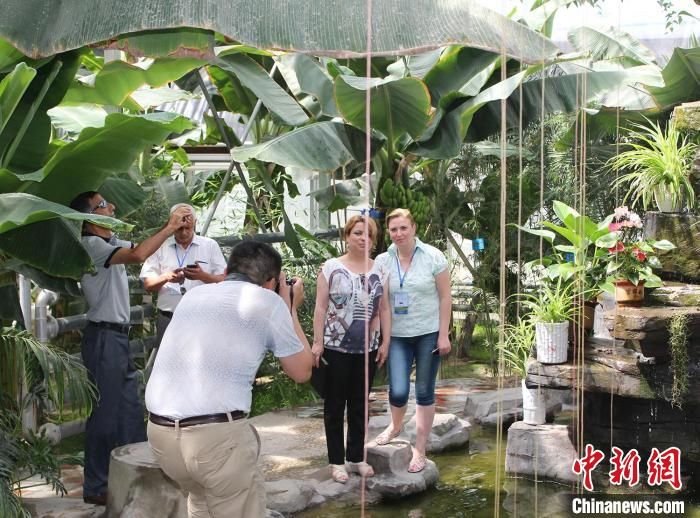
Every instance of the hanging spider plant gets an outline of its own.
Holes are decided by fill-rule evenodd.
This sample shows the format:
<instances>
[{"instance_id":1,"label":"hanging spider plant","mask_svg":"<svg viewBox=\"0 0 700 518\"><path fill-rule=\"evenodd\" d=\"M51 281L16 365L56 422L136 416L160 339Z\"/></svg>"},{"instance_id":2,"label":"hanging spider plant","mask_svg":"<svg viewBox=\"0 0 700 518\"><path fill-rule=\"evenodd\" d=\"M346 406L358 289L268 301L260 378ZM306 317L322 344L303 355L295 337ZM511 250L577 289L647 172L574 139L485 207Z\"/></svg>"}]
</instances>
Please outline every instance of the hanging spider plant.
<instances>
[{"instance_id":1,"label":"hanging spider plant","mask_svg":"<svg viewBox=\"0 0 700 518\"><path fill-rule=\"evenodd\" d=\"M686 139L677 128L673 120L667 125L665 132L658 123L653 123L647 119L648 125L634 124L634 129L629 130L628 135L631 140L629 149L615 156L608 161L608 166L625 173L616 180L613 186L629 186L624 201L630 200L633 206L640 203L646 211L652 204L652 199L662 212L678 212L686 204L691 209L695 204L695 194L690 178L690 167L697 146Z\"/></svg>"}]
</instances>

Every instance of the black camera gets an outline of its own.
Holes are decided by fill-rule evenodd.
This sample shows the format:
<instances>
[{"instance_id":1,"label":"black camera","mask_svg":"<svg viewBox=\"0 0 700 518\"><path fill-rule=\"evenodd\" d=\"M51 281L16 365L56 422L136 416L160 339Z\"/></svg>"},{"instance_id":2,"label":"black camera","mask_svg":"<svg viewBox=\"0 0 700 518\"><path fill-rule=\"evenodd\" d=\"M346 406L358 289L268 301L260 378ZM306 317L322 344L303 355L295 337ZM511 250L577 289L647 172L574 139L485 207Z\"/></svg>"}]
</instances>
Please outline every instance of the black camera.
<instances>
[{"instance_id":1,"label":"black camera","mask_svg":"<svg viewBox=\"0 0 700 518\"><path fill-rule=\"evenodd\" d=\"M293 286L294 282L294 279L292 278L286 278L285 281L287 286ZM279 293L280 284L279 281L276 285L275 290L276 293Z\"/></svg>"}]
</instances>

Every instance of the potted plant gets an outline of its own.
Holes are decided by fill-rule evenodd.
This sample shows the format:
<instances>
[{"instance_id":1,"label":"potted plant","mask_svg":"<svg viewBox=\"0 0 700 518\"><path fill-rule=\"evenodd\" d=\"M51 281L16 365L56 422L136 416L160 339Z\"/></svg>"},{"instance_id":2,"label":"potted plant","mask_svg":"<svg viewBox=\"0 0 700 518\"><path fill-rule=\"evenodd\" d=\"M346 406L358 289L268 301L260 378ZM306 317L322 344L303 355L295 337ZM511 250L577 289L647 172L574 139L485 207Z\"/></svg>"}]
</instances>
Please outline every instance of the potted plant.
<instances>
[{"instance_id":1,"label":"potted plant","mask_svg":"<svg viewBox=\"0 0 700 518\"><path fill-rule=\"evenodd\" d=\"M666 240L655 240L643 239L641 235L642 223L640 217L634 212L624 206L616 209L612 221L609 226L611 232L597 242L598 246L606 248L608 252L606 260L607 264L606 272L608 277L603 285L604 289L615 294L616 300L619 304L628 305L640 304L644 297L644 287L657 287L662 285L661 279L653 273L653 269L662 267L655 254L655 250L670 250L676 247L672 243Z\"/></svg>"},{"instance_id":2,"label":"potted plant","mask_svg":"<svg viewBox=\"0 0 700 518\"><path fill-rule=\"evenodd\" d=\"M528 424L544 424L546 416L546 405L544 395L540 388L528 388L524 382L527 375L527 364L531 356L532 348L535 341L535 329L533 324L529 319L519 318L517 324L505 326L505 339L501 347L506 367L521 378L521 386L523 397L523 421Z\"/></svg>"},{"instance_id":3,"label":"potted plant","mask_svg":"<svg viewBox=\"0 0 700 518\"><path fill-rule=\"evenodd\" d=\"M567 362L569 320L574 316L574 284L563 282L560 277L556 285L552 285L548 282L541 282L536 291L532 293L520 294L521 304L529 311L528 316L535 326L535 338L538 362L551 364Z\"/></svg>"},{"instance_id":4,"label":"potted plant","mask_svg":"<svg viewBox=\"0 0 700 518\"><path fill-rule=\"evenodd\" d=\"M590 330L593 326L593 319L597 296L603 291L601 287L606 278L604 259L607 251L596 246L596 242L610 233L609 226L612 220L612 215L598 224L588 217L580 214L573 208L559 201L553 201L553 210L560 222L542 221L543 229L535 229L519 226L521 230L544 238L552 247L551 253L541 259L530 262L528 266L542 265L546 277L551 280L561 280L575 283L573 296L575 308L575 322L582 321L583 329ZM557 238L564 241L558 243Z\"/></svg>"},{"instance_id":5,"label":"potted plant","mask_svg":"<svg viewBox=\"0 0 700 518\"><path fill-rule=\"evenodd\" d=\"M626 150L610 159L608 165L618 171L625 171L624 175L617 179L613 186L628 185L628 190L623 201L630 199L633 207L640 202L645 210L651 206L653 200L661 212L680 212L685 204L691 209L695 202L695 195L690 176L690 168L697 146L686 139L676 127L675 121L671 120L664 131L658 123L653 123L647 119L648 125L633 124L634 128L627 131L631 141L628 145L631 149Z\"/></svg>"}]
</instances>

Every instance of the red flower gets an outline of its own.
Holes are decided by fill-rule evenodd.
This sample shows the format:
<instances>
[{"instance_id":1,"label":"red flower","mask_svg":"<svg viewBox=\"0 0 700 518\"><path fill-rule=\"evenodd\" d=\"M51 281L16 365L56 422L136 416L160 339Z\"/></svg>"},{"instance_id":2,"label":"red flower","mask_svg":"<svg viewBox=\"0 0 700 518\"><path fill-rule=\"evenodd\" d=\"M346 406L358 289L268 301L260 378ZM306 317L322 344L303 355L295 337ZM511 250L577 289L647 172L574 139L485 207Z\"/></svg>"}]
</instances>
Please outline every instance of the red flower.
<instances>
[{"instance_id":1,"label":"red flower","mask_svg":"<svg viewBox=\"0 0 700 518\"><path fill-rule=\"evenodd\" d=\"M641 250L637 248L633 248L632 252L638 261L642 262L646 260L647 257L645 253Z\"/></svg>"},{"instance_id":2,"label":"red flower","mask_svg":"<svg viewBox=\"0 0 700 518\"><path fill-rule=\"evenodd\" d=\"M610 253L624 252L625 248L624 244L620 241L618 241L615 246L608 249Z\"/></svg>"}]
</instances>

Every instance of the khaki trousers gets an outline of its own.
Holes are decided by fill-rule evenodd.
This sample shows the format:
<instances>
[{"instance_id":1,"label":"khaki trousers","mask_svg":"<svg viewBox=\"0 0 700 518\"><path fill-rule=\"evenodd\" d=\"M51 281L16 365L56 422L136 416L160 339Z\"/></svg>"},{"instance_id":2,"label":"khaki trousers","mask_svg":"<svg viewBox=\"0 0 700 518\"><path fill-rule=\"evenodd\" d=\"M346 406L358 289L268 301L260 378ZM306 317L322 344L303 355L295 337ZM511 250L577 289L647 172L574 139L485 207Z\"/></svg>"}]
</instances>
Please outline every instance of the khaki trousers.
<instances>
[{"instance_id":1,"label":"khaki trousers","mask_svg":"<svg viewBox=\"0 0 700 518\"><path fill-rule=\"evenodd\" d=\"M264 479L257 464L260 448L259 435L246 419L229 422L192 426L182 428L157 425L149 421L147 431L149 442L159 464L165 473L179 484L188 494L188 517L193 518L249 518L264 517L266 512L266 500Z\"/></svg>"}]
</instances>

